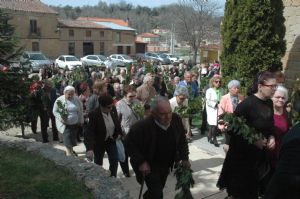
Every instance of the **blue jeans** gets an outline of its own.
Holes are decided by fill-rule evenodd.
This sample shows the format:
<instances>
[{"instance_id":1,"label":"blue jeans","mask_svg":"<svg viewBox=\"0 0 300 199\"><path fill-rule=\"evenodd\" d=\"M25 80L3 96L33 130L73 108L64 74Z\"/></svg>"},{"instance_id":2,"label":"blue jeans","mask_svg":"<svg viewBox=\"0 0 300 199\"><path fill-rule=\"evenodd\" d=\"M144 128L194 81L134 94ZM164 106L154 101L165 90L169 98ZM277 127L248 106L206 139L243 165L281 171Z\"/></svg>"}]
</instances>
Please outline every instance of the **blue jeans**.
<instances>
[{"instance_id":1,"label":"blue jeans","mask_svg":"<svg viewBox=\"0 0 300 199\"><path fill-rule=\"evenodd\" d=\"M118 163L118 154L115 140L111 139L109 139L105 141L105 143L104 150L98 149L97 150L97 146L95 147L94 152L94 162L97 164L102 166L103 164L103 159L105 151L106 151L108 156L109 162L109 169L111 173L111 177L112 176L116 177L117 173Z\"/></svg>"}]
</instances>

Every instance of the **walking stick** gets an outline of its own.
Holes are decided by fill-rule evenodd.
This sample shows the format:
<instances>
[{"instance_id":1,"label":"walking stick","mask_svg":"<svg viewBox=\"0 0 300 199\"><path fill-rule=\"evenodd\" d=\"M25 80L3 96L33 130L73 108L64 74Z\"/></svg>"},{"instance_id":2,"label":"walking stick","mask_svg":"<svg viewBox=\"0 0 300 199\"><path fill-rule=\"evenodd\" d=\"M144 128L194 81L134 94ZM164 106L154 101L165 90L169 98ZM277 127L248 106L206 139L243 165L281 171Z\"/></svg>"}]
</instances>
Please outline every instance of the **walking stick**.
<instances>
[{"instance_id":1,"label":"walking stick","mask_svg":"<svg viewBox=\"0 0 300 199\"><path fill-rule=\"evenodd\" d=\"M141 186L138 199L141 199L142 196L143 188L145 180L145 176L143 173L142 178Z\"/></svg>"}]
</instances>

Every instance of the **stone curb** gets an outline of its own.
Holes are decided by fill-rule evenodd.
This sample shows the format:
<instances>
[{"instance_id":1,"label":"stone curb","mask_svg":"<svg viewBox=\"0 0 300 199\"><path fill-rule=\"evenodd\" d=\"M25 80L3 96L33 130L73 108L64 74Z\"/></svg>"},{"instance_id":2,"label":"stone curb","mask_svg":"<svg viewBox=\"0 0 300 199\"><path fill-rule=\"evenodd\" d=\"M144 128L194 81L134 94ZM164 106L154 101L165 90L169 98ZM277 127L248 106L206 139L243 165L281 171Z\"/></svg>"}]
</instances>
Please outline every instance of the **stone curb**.
<instances>
[{"instance_id":1,"label":"stone curb","mask_svg":"<svg viewBox=\"0 0 300 199\"><path fill-rule=\"evenodd\" d=\"M67 157L63 151L54 148L50 145L37 142L33 139L25 139L3 135L4 134L0 134L0 146L11 148L17 148L34 154L38 154L45 158L45 159L53 161L56 165L64 167L70 171L74 174L77 180L83 182L87 188L87 189L91 191L96 199L131 199L129 195L129 191L124 189L122 185L121 181L115 178L107 177L109 176L108 172L101 167L93 163L85 162L84 160L76 158L71 156Z\"/></svg>"}]
</instances>

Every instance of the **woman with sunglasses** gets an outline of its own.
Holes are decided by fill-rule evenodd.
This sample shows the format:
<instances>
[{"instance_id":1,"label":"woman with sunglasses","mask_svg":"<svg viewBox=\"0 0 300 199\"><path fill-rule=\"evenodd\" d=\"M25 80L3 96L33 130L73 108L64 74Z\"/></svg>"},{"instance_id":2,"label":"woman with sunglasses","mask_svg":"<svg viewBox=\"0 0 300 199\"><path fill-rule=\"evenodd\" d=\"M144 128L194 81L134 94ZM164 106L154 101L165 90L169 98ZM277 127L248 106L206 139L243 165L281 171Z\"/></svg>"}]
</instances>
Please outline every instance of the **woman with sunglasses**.
<instances>
[{"instance_id":1,"label":"woman with sunglasses","mask_svg":"<svg viewBox=\"0 0 300 199\"><path fill-rule=\"evenodd\" d=\"M221 97L224 93L223 89L221 87L221 78L219 75L215 75L211 78L209 83L210 87L206 92L206 108L207 118L207 122L209 125L209 131L207 136L208 142L215 145L217 148L219 145L216 138L217 134L217 129L218 107Z\"/></svg>"},{"instance_id":2,"label":"woman with sunglasses","mask_svg":"<svg viewBox=\"0 0 300 199\"><path fill-rule=\"evenodd\" d=\"M88 128L87 132L85 136L86 153L88 159L93 160L97 164L103 166L103 161L104 153L106 152L108 156L109 162L109 168L112 177L116 177L117 173L118 163L118 155L116 143L116 139L121 133L121 127L116 109L113 104L113 100L111 96L105 95L107 96L99 96L99 107L90 113L89 114L89 119Z\"/></svg>"},{"instance_id":3,"label":"woman with sunglasses","mask_svg":"<svg viewBox=\"0 0 300 199\"><path fill-rule=\"evenodd\" d=\"M252 144L249 144L243 137L232 132L228 132L231 136L229 144L229 149L225 158L220 176L217 185L221 189L227 189L228 196L232 199L238 198L247 199L257 199L259 196L259 191L264 187L263 180L268 173L269 169L266 149L273 150L275 146L274 129L274 121L273 117L274 113L273 108L273 103L271 99L274 94L277 87L276 80L272 73L266 71L258 74L258 75L254 81L252 88L253 93L236 107L235 114L236 116L245 118L248 125L253 128L258 132L262 133L263 138L256 141Z\"/></svg>"}]
</instances>

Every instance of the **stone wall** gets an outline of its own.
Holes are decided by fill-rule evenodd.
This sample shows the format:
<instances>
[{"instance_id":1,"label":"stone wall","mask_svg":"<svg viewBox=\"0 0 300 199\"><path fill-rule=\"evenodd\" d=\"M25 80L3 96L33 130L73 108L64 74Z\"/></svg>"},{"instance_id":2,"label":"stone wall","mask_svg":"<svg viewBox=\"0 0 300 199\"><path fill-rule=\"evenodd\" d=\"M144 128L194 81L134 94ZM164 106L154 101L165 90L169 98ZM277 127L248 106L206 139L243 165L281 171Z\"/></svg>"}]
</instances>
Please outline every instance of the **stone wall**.
<instances>
[{"instance_id":1,"label":"stone wall","mask_svg":"<svg viewBox=\"0 0 300 199\"><path fill-rule=\"evenodd\" d=\"M67 157L63 151L56 149L49 145L37 142L33 139L23 139L15 137L7 136L0 133L0 146L15 148L21 149L21 150L40 155L46 159L53 161L56 165L65 167L72 172L75 176L77 180L83 182L88 189L92 192L96 199L130 199L129 195L129 191L124 190L121 183L118 179L109 177L109 173L99 166L74 157Z\"/></svg>"},{"instance_id":2,"label":"stone wall","mask_svg":"<svg viewBox=\"0 0 300 199\"><path fill-rule=\"evenodd\" d=\"M291 88L292 87L295 80L300 77L300 0L283 0L285 7L284 13L286 30L286 34L285 38L287 43L287 48L286 53L283 59L282 58L285 73L286 77L286 81L287 87Z\"/></svg>"}]
</instances>

